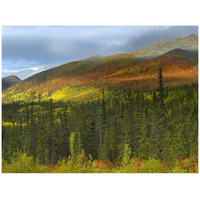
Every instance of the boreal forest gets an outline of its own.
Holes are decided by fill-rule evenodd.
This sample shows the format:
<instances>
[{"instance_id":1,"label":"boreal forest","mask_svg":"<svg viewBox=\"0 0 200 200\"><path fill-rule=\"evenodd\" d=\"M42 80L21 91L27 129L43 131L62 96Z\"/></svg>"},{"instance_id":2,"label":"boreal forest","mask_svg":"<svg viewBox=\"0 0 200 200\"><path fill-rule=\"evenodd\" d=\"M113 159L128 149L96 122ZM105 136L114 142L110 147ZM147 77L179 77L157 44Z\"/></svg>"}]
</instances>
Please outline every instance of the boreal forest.
<instances>
[{"instance_id":1,"label":"boreal forest","mask_svg":"<svg viewBox=\"0 0 200 200\"><path fill-rule=\"evenodd\" d=\"M198 70L197 55L194 50L188 50L174 49L171 39L168 43L171 49L166 52L152 53L151 45L140 52L107 56L106 58L99 56L66 64L37 74L23 81L18 82L2 92L2 172L7 173L198 173ZM192 35L183 39L183 45L197 37Z\"/></svg>"}]
</instances>

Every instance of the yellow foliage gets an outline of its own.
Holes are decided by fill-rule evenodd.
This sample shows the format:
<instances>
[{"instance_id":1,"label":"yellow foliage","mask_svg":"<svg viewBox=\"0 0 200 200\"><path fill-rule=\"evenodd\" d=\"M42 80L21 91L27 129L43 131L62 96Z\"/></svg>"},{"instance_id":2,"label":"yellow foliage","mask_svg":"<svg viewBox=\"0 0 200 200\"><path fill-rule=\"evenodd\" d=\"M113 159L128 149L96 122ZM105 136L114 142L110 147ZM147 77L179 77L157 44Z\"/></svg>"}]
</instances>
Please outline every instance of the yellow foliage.
<instances>
[{"instance_id":1,"label":"yellow foliage","mask_svg":"<svg viewBox=\"0 0 200 200\"><path fill-rule=\"evenodd\" d=\"M62 80L61 78L57 78L59 79L54 79L50 82L53 83L54 83L58 82Z\"/></svg>"},{"instance_id":2,"label":"yellow foliage","mask_svg":"<svg viewBox=\"0 0 200 200\"><path fill-rule=\"evenodd\" d=\"M76 98L82 96L83 96L93 91L91 89L87 91L85 91L77 95L76 94Z\"/></svg>"},{"instance_id":3,"label":"yellow foliage","mask_svg":"<svg viewBox=\"0 0 200 200\"><path fill-rule=\"evenodd\" d=\"M13 123L11 122L2 122L2 126L13 126ZM14 126L20 125L21 124L17 124L15 121ZM26 126L26 123L22 123L22 126Z\"/></svg>"},{"instance_id":4,"label":"yellow foliage","mask_svg":"<svg viewBox=\"0 0 200 200\"><path fill-rule=\"evenodd\" d=\"M97 95L99 95L99 93L98 89L91 87L90 88L86 87L82 87L74 88L76 87L70 88L71 87L67 87L60 90L58 90L51 95L51 97L55 102L60 100L64 101L73 100L78 101L82 101L93 98L96 98Z\"/></svg>"},{"instance_id":5,"label":"yellow foliage","mask_svg":"<svg viewBox=\"0 0 200 200\"><path fill-rule=\"evenodd\" d=\"M59 124L61 124L61 119L55 119L55 122Z\"/></svg>"}]
</instances>

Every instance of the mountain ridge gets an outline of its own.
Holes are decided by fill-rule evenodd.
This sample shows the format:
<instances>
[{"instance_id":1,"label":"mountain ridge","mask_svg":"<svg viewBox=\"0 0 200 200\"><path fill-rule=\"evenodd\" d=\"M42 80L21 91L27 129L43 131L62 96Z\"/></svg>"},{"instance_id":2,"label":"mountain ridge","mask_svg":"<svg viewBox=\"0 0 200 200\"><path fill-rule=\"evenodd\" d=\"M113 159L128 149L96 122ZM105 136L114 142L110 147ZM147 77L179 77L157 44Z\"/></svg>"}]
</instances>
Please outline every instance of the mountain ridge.
<instances>
[{"instance_id":1,"label":"mountain ridge","mask_svg":"<svg viewBox=\"0 0 200 200\"><path fill-rule=\"evenodd\" d=\"M148 46L141 51L148 52L155 52L161 55L162 54L177 48L184 50L191 50L195 51L198 50L198 36L192 34L182 38L181 37L173 38L168 40L164 40L153 44Z\"/></svg>"},{"instance_id":2,"label":"mountain ridge","mask_svg":"<svg viewBox=\"0 0 200 200\"><path fill-rule=\"evenodd\" d=\"M20 100L25 92L28 94L41 92L45 98L55 97L54 92L58 95L58 91L63 94L61 99L66 97L69 87L79 87L98 88L103 86L108 86L115 87L120 85L134 87L132 88L149 87L156 87L157 81L157 72L160 66L163 68L163 73L167 86L174 86L184 84L190 84L198 81L198 71L194 70L194 66L198 65L198 52L197 54L198 46L198 37L194 35L190 35L183 38L175 38L159 42L151 45L139 51L125 54L118 54L106 56L93 56L85 59L64 64L39 73L32 76L7 90L3 94L3 100L8 99L8 94L15 99Z\"/></svg>"},{"instance_id":3,"label":"mountain ridge","mask_svg":"<svg viewBox=\"0 0 200 200\"><path fill-rule=\"evenodd\" d=\"M18 76L11 75L9 76L3 77L2 80L2 91L3 91L15 84L21 81L22 80L17 77Z\"/></svg>"},{"instance_id":4,"label":"mountain ridge","mask_svg":"<svg viewBox=\"0 0 200 200\"><path fill-rule=\"evenodd\" d=\"M114 55L103 56L99 55L93 56L83 59L63 64L39 73L27 78L27 79L44 72L50 71L55 69L56 68L60 67L64 67L67 65L73 64L73 67L76 66L77 62L82 62L90 60L93 60L94 63L90 63L90 64L94 64L95 62L95 58L100 58L102 61L107 58L111 58L119 55L119 57L121 56L128 55L134 59L139 59L143 58L145 60L157 57L159 56L175 49L189 50L192 51L198 51L198 36L195 35L195 34L191 34L187 36L182 38L179 37L170 39L168 40L161 41L148 46L143 49L142 50L130 53L112 54ZM157 51L153 51L151 48L156 46L161 46L168 41L169 42L173 41L173 43L176 43L177 39L183 41L186 39L187 40L189 39L190 42L191 38L195 38L195 42L196 46L191 48L184 49L183 46L179 46L179 48L175 48L177 47L177 44L173 44L175 45L168 48L165 47L166 49L160 53L158 55ZM99 65L98 61L95 63ZM189 46L189 43L188 45L185 46ZM80 64L82 63L77 63ZM155 47L157 48L159 47ZM119 59L121 59L120 57Z\"/></svg>"}]
</instances>

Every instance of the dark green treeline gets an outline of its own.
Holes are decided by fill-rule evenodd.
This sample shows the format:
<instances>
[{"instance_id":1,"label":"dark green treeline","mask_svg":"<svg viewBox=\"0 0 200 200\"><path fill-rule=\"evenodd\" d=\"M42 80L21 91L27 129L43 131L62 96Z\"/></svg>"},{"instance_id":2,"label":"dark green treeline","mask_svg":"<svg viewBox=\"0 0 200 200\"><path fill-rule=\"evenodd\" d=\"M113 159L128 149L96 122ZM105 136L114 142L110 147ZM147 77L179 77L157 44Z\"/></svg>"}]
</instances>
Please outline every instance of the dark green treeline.
<instances>
[{"instance_id":1,"label":"dark green treeline","mask_svg":"<svg viewBox=\"0 0 200 200\"><path fill-rule=\"evenodd\" d=\"M183 86L169 89L164 87L162 79L162 72L160 71L159 76L159 84L158 89L154 91L142 92L135 91L130 88L118 88L102 89L102 98L95 101L91 101L79 103L68 102L68 103L48 101L41 101L40 94L37 102L25 103L20 102L16 103L2 105L2 116L4 122L12 122L13 126L2 126L2 148L3 159L8 162L15 152L20 151L32 156L37 159L42 163L50 163L55 164L63 158L68 158L70 155L74 160L83 150L88 157L95 159L107 159L126 163L130 157L138 157L144 159L148 159L152 158L164 160L169 160L182 157L185 158L193 155L197 155L198 151L198 85L194 84L190 86Z\"/></svg>"}]
</instances>

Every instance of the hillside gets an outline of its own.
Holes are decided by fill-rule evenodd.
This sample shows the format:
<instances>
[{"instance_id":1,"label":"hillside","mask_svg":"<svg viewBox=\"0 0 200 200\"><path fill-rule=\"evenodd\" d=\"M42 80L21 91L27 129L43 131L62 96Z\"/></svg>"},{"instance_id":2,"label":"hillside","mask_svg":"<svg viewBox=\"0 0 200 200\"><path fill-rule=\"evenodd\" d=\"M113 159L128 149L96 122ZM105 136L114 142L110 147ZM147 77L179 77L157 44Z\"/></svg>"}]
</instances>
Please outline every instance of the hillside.
<instances>
[{"instance_id":1,"label":"hillside","mask_svg":"<svg viewBox=\"0 0 200 200\"><path fill-rule=\"evenodd\" d=\"M157 73L159 68L162 67L163 71L164 81L166 86L175 86L185 84L189 84L198 82L198 71L193 68L198 65L198 37L194 35L190 35L183 38L175 38L153 44L140 51L126 54L119 54L107 56L95 56L62 65L37 74L17 84L3 92L3 102L9 102L19 100L26 100L35 99L39 92L42 94L42 99L47 99L52 98L56 101L61 100L69 100L97 98L99 88L103 86L115 87L118 86L130 86L136 89L143 88L154 88L157 84Z\"/></svg>"},{"instance_id":2,"label":"hillside","mask_svg":"<svg viewBox=\"0 0 200 200\"><path fill-rule=\"evenodd\" d=\"M160 55L177 48L185 50L197 51L198 47L198 38L197 36L192 34L193 35L188 35L187 37L181 38L174 38L167 40L156 43L149 46L142 50L144 52L149 52L149 54Z\"/></svg>"},{"instance_id":3,"label":"hillside","mask_svg":"<svg viewBox=\"0 0 200 200\"><path fill-rule=\"evenodd\" d=\"M178 49L174 49L164 54L165 55L172 55L181 56L185 58L190 59L198 60L198 51L186 50Z\"/></svg>"},{"instance_id":4,"label":"hillside","mask_svg":"<svg viewBox=\"0 0 200 200\"><path fill-rule=\"evenodd\" d=\"M17 76L10 75L12 76L9 76L2 78L2 91L3 91L15 84L21 81Z\"/></svg>"}]
</instances>

